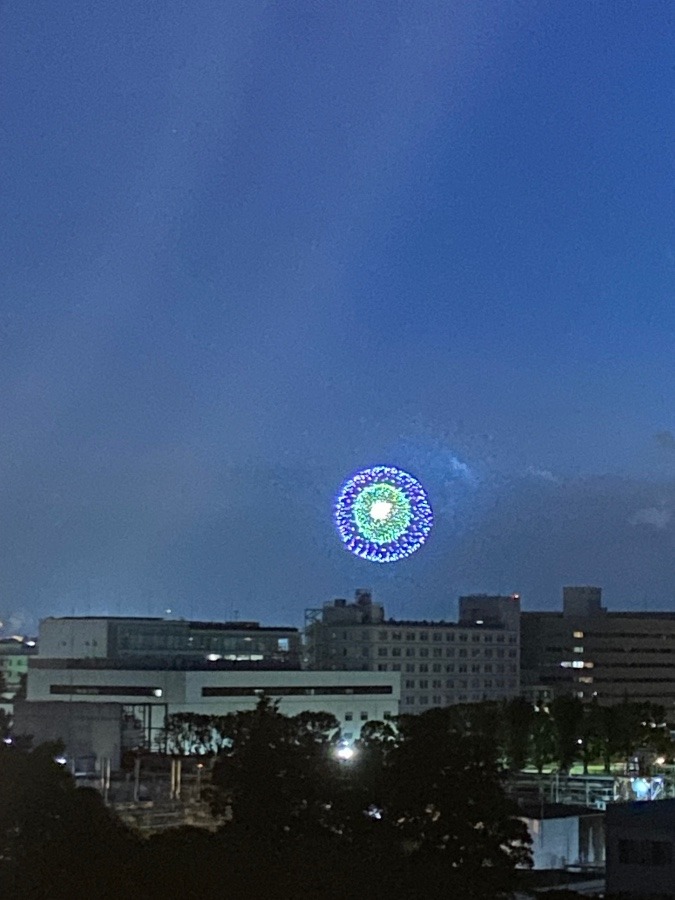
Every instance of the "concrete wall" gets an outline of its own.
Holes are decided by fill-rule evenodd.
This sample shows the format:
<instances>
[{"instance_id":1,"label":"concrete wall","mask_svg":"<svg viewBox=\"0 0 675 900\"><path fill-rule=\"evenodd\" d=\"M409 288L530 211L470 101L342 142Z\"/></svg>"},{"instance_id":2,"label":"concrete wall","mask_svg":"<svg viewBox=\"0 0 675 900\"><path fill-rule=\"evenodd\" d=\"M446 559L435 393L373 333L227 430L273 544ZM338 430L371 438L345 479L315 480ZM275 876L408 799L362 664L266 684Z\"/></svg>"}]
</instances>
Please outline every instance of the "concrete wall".
<instances>
[{"instance_id":1,"label":"concrete wall","mask_svg":"<svg viewBox=\"0 0 675 900\"><path fill-rule=\"evenodd\" d=\"M108 622L104 619L72 619L48 618L40 622L39 641L39 653L42 658L105 658L108 654Z\"/></svg>"}]
</instances>

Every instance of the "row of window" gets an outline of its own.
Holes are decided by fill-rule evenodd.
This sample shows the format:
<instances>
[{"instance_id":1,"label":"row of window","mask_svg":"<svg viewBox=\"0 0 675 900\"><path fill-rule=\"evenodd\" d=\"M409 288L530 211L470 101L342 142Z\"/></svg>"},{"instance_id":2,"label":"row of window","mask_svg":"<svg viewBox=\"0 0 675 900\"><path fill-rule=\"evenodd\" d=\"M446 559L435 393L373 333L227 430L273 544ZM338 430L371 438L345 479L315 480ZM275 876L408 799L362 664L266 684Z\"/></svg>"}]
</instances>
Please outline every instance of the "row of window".
<instances>
[{"instance_id":1,"label":"row of window","mask_svg":"<svg viewBox=\"0 0 675 900\"><path fill-rule=\"evenodd\" d=\"M403 707L423 706L445 706L468 702L479 702L485 698L487 692L491 690L491 686L487 683L483 684L484 690L476 690L470 693L422 695L419 696L409 695L404 696L402 703Z\"/></svg>"},{"instance_id":2,"label":"row of window","mask_svg":"<svg viewBox=\"0 0 675 900\"><path fill-rule=\"evenodd\" d=\"M418 632L388 631L378 631L377 636L377 641L401 641L410 642L418 640L426 641L454 643L456 640L460 643L507 643L514 644L518 642L515 634L489 633L480 631L470 632L457 632L449 630L444 630L430 633L425 631ZM353 640L370 641L373 635L365 630L359 630L355 632L345 630L330 632L330 640L355 641Z\"/></svg>"},{"instance_id":3,"label":"row of window","mask_svg":"<svg viewBox=\"0 0 675 900\"><path fill-rule=\"evenodd\" d=\"M431 680L431 689L441 689L444 687L449 689L460 688L485 688L489 689L498 688L517 688L517 683L515 679L486 679L482 680L474 678L470 680L466 679L446 679L444 683L442 679L435 679ZM425 690L429 688L429 679L408 679L405 682L405 690Z\"/></svg>"},{"instance_id":4,"label":"row of window","mask_svg":"<svg viewBox=\"0 0 675 900\"><path fill-rule=\"evenodd\" d=\"M495 673L502 674L506 672L511 673L516 673L518 667L512 663L507 664L477 663L460 663L456 665L452 663L444 666L440 664L421 664L417 665L410 663L403 665L396 663L389 665L385 663L379 663L376 671L383 672L390 671L412 673L416 672L425 673L439 673L443 671L450 673L458 672L465 673L469 671L473 673Z\"/></svg>"},{"instance_id":5,"label":"row of window","mask_svg":"<svg viewBox=\"0 0 675 900\"><path fill-rule=\"evenodd\" d=\"M442 658L444 654L446 658L455 658L455 648L445 648L445 655L442 648L433 648L430 653L428 648L418 648L407 647L404 654L402 648L396 647L392 648L378 647L377 656L381 658L389 656L396 657L404 656L409 658L417 656L424 658L431 656L435 658ZM471 658L481 657L487 659L495 657L502 658L508 653L508 658L516 658L517 654L516 649L505 650L501 648L496 650L473 648L470 653ZM459 648L456 655L460 658L465 658L469 657L469 651L465 648Z\"/></svg>"}]
</instances>

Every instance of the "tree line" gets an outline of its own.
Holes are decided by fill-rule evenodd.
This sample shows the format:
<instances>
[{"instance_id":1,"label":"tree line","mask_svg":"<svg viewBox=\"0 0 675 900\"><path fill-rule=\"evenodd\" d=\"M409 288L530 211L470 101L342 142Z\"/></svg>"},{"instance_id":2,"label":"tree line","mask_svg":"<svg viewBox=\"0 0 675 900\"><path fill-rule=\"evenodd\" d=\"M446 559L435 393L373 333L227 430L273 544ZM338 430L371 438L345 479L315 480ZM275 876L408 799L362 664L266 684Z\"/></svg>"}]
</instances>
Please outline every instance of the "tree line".
<instances>
[{"instance_id":1,"label":"tree line","mask_svg":"<svg viewBox=\"0 0 675 900\"><path fill-rule=\"evenodd\" d=\"M576 763L586 770L592 765L600 765L607 774L614 763L625 763L639 751L669 757L675 752L664 708L656 704L625 701L612 706L584 702L573 696L560 696L548 702L532 703L520 697L505 701L461 704L443 709L443 718L455 732L481 736L494 745L500 763L511 772L531 768L541 773L546 767L568 772ZM241 713L216 716L193 713L178 713L167 717L161 743L166 752L173 755L215 756L225 751L237 737ZM339 723L333 719L333 728L337 733ZM405 716L396 721L405 722L412 718Z\"/></svg>"}]
</instances>

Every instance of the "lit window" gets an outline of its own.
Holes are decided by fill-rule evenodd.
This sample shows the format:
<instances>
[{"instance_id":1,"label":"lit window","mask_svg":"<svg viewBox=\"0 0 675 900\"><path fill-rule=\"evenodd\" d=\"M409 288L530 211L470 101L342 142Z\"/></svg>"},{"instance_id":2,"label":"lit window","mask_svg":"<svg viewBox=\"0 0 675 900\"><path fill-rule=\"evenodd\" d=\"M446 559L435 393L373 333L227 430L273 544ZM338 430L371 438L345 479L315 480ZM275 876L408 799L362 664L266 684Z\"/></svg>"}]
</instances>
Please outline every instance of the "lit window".
<instances>
[{"instance_id":1,"label":"lit window","mask_svg":"<svg viewBox=\"0 0 675 900\"><path fill-rule=\"evenodd\" d=\"M584 650L583 646L578 645L573 647L573 652L576 653L582 653L585 651Z\"/></svg>"},{"instance_id":2,"label":"lit window","mask_svg":"<svg viewBox=\"0 0 675 900\"><path fill-rule=\"evenodd\" d=\"M584 636L584 632L582 631L574 631L572 636L576 639L582 639Z\"/></svg>"}]
</instances>

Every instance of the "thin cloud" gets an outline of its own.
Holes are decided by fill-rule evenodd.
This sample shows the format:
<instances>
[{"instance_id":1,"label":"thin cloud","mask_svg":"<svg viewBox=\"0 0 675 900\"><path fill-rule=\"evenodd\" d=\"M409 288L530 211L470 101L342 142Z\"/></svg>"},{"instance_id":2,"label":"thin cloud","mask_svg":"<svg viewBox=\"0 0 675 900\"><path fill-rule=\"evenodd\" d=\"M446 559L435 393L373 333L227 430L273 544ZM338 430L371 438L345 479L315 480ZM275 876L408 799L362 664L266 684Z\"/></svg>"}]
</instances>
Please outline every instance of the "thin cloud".
<instances>
[{"instance_id":1,"label":"thin cloud","mask_svg":"<svg viewBox=\"0 0 675 900\"><path fill-rule=\"evenodd\" d=\"M650 506L639 510L630 517L629 522L632 525L646 525L661 530L666 529L672 518L672 511L663 507Z\"/></svg>"}]
</instances>

